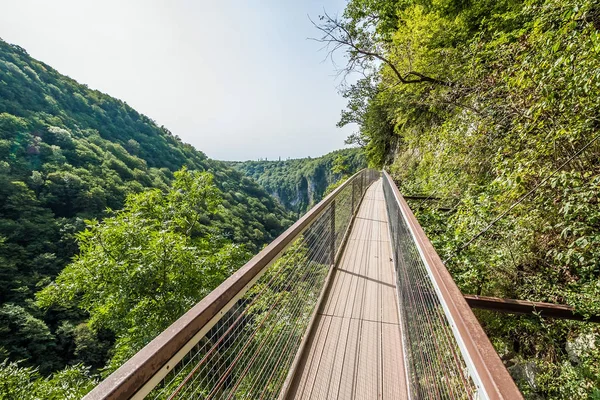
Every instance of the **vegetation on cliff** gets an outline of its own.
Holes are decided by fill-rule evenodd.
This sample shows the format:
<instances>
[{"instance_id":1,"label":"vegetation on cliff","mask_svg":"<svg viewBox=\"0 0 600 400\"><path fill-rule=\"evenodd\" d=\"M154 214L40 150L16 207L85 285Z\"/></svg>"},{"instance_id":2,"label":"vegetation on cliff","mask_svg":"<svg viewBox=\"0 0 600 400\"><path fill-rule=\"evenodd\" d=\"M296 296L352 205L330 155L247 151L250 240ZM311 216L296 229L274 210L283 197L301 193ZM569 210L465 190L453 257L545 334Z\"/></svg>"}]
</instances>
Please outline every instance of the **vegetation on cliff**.
<instances>
[{"instance_id":1,"label":"vegetation on cliff","mask_svg":"<svg viewBox=\"0 0 600 400\"><path fill-rule=\"evenodd\" d=\"M600 5L595 1L551 0L503 1L350 0L341 19L326 15L315 22L323 41L332 51L345 51L348 61L344 72L359 71L363 78L343 88L349 104L339 124L358 123L361 131L348 140L363 145L370 165L389 168L404 194L423 194L443 200L413 202L418 217L464 293L568 304L584 315L600 314L600 140L600 17ZM600 394L600 328L595 324L480 312L479 319L527 398L597 398Z\"/></svg>"}]
</instances>

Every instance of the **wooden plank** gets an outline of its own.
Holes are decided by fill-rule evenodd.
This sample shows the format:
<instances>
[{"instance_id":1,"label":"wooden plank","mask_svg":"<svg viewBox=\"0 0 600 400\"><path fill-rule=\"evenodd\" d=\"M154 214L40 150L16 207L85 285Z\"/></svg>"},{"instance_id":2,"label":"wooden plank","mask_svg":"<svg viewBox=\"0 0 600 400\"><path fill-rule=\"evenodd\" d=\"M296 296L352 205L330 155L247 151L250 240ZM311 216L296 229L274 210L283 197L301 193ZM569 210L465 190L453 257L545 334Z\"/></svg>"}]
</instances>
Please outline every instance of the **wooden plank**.
<instances>
[{"instance_id":1,"label":"wooden plank","mask_svg":"<svg viewBox=\"0 0 600 400\"><path fill-rule=\"evenodd\" d=\"M335 361L329 380L330 383L328 392L326 398L331 398L329 399L337 398L342 382L342 374L346 359L346 349L347 349L350 336L351 322L351 318L340 318L341 326L340 335L338 339L338 344L336 348Z\"/></svg>"},{"instance_id":2,"label":"wooden plank","mask_svg":"<svg viewBox=\"0 0 600 400\"><path fill-rule=\"evenodd\" d=\"M365 274L362 279L364 282L364 297L365 301L362 312L361 317L363 319L371 321L376 321L379 319L378 300L377 298L378 294L378 288L380 285L377 272L379 262L377 251L377 242L372 242L369 251L369 258L366 263L367 268L364 273Z\"/></svg>"},{"instance_id":3,"label":"wooden plank","mask_svg":"<svg viewBox=\"0 0 600 400\"><path fill-rule=\"evenodd\" d=\"M320 362L325 344L329 327L329 319L325 316L319 316L317 334L316 339L309 348L308 354L308 362L304 370L307 371L306 376L302 376L302 384L301 390L297 394L295 398L305 399L309 399L317 376L318 366Z\"/></svg>"},{"instance_id":4,"label":"wooden plank","mask_svg":"<svg viewBox=\"0 0 600 400\"><path fill-rule=\"evenodd\" d=\"M357 369L355 379L355 392L353 398L358 399L367 399L380 398L380 394L378 385L379 365L379 350L377 332L377 322L361 320L361 341L359 347Z\"/></svg>"},{"instance_id":5,"label":"wooden plank","mask_svg":"<svg viewBox=\"0 0 600 400\"><path fill-rule=\"evenodd\" d=\"M347 299L352 298L349 291L356 287L356 278L352 275L338 269L334 276L333 287L327 300L324 309L324 314L321 318L320 325L319 337L314 348L309 351L310 360L306 367L310 372L303 381L303 388L298 398L318 398L323 391L323 369L331 355L332 338L336 339L340 332L329 334L332 327L332 315L345 315L344 310L348 308ZM342 256L341 260L339 265L348 265L353 263L360 255L363 247L359 246L349 246ZM351 237L355 237L369 227L363 222L358 222L351 233Z\"/></svg>"},{"instance_id":6,"label":"wooden plank","mask_svg":"<svg viewBox=\"0 0 600 400\"><path fill-rule=\"evenodd\" d=\"M337 315L336 308L338 307L339 299L344 296L344 294L348 289L350 282L351 277L343 271L338 268L335 272L333 286L331 291L329 295L323 308L323 314L328 315ZM356 247L354 246L348 250L347 254L356 252ZM342 262L346 261L343 258Z\"/></svg>"},{"instance_id":7,"label":"wooden plank","mask_svg":"<svg viewBox=\"0 0 600 400\"><path fill-rule=\"evenodd\" d=\"M341 266L344 270L339 271L341 275L345 278L345 290L340 292L337 301L338 306L333 310L331 311L332 315L343 317L351 317L357 300L360 301L355 295L359 289L359 279L357 274L353 271L354 269L353 265L356 261L361 259L361 256L364 251L364 244L361 242L356 242L353 256L347 263Z\"/></svg>"},{"instance_id":8,"label":"wooden plank","mask_svg":"<svg viewBox=\"0 0 600 400\"><path fill-rule=\"evenodd\" d=\"M357 319L349 319L348 337L346 343L341 376L339 389L336 396L330 399L353 399L354 383L357 375L356 366L358 353L360 330L360 321Z\"/></svg>"},{"instance_id":9,"label":"wooden plank","mask_svg":"<svg viewBox=\"0 0 600 400\"><path fill-rule=\"evenodd\" d=\"M330 377L336 361L336 349L339 342L342 325L342 318L333 316L326 316L330 323L329 330L324 349L317 371L317 378L311 390L311 399L327 399L327 395L330 387Z\"/></svg>"},{"instance_id":10,"label":"wooden plank","mask_svg":"<svg viewBox=\"0 0 600 400\"><path fill-rule=\"evenodd\" d=\"M397 305L397 295L395 287L387 284L381 286L382 306L382 311L381 322L389 324L399 324L399 321ZM383 268L383 273L384 279L389 280L385 276L391 275L390 268Z\"/></svg>"},{"instance_id":11,"label":"wooden plank","mask_svg":"<svg viewBox=\"0 0 600 400\"><path fill-rule=\"evenodd\" d=\"M396 324L382 323L382 341L383 345L382 354L382 359L383 399L408 399L408 390L405 379L405 372L404 367L401 335L400 326Z\"/></svg>"}]
</instances>

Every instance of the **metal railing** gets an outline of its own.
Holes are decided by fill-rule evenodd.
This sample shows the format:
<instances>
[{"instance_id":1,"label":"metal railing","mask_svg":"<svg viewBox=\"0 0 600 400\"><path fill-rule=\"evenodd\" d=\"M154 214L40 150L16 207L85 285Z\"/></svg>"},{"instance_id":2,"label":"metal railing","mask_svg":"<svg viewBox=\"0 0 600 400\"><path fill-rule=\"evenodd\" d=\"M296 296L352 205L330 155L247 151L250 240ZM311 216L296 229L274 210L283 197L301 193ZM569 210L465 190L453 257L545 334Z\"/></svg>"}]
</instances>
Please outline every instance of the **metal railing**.
<instances>
[{"instance_id":1,"label":"metal railing","mask_svg":"<svg viewBox=\"0 0 600 400\"><path fill-rule=\"evenodd\" d=\"M351 177L245 265L89 393L87 399L118 399L128 398L175 399L190 398L215 399L272 399L277 397L289 380L289 373L305 343L305 338L334 266L343 248L356 211L368 186L381 175L376 170L363 170Z\"/></svg>"},{"instance_id":2,"label":"metal railing","mask_svg":"<svg viewBox=\"0 0 600 400\"><path fill-rule=\"evenodd\" d=\"M389 175L383 172L383 185L389 221L397 284L407 380L411 397L418 399L462 399L466 398L499 399L520 399L522 396L464 298Z\"/></svg>"}]
</instances>

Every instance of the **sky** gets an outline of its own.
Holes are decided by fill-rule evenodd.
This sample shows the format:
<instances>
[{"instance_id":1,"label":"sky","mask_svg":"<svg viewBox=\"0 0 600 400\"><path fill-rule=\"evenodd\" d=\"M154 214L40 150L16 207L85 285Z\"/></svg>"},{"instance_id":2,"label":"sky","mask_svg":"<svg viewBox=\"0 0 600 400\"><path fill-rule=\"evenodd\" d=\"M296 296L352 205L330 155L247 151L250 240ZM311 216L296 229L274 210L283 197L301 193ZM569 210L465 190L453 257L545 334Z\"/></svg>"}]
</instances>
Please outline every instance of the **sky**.
<instances>
[{"instance_id":1,"label":"sky","mask_svg":"<svg viewBox=\"0 0 600 400\"><path fill-rule=\"evenodd\" d=\"M30 55L78 81L124 101L212 158L226 160L266 159L313 157L344 147L344 140L357 127L335 127L346 101L338 94L339 79L335 75L335 69L318 43L306 38L319 36L308 17L316 18L324 9L330 14L341 14L346 2L342 0L101 0L0 0L0 38L25 48Z\"/></svg>"}]
</instances>

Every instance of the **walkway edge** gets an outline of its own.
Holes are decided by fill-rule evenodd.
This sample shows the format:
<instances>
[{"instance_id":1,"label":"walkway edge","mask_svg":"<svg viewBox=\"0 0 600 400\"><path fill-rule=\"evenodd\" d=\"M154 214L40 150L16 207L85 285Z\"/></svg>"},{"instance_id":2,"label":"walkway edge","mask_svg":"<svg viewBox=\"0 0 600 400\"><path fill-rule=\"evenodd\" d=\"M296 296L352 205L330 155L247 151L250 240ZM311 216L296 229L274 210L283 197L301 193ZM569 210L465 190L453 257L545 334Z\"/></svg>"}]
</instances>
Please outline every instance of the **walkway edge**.
<instances>
[{"instance_id":1,"label":"walkway edge","mask_svg":"<svg viewBox=\"0 0 600 400\"><path fill-rule=\"evenodd\" d=\"M289 391L296 377L296 371L300 362L304 356L315 326L316 317L321 312L324 303L323 300L328 294L331 288L332 276L340 260L340 256L342 255L355 222L355 218L359 210L367 191L365 189L353 212L350 223L345 233L341 244L335 257L335 263L328 273L324 287L318 299L317 304L312 314L307 328L303 337L299 348L291 366L278 398L280 400L288 399Z\"/></svg>"}]
</instances>

